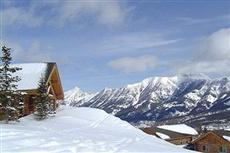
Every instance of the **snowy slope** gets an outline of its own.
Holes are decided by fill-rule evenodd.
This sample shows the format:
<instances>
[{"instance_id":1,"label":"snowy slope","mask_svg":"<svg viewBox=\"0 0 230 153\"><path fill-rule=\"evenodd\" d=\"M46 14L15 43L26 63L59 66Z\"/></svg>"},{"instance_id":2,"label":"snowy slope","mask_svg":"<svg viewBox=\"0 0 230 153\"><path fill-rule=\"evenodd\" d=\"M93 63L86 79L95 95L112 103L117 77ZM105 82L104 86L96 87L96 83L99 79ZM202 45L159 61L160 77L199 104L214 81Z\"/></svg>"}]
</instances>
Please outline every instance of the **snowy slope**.
<instances>
[{"instance_id":1,"label":"snowy slope","mask_svg":"<svg viewBox=\"0 0 230 153\"><path fill-rule=\"evenodd\" d=\"M70 153L68 152L77 153L99 153L97 152L111 153L115 152L119 153L126 152L134 152L138 153L142 152L161 153L159 152L170 153L182 153L191 152L168 143L162 140L144 133L140 130L135 128L128 123L108 114L101 110L90 108L61 108L63 109L58 111L57 116L43 121L35 121L32 116L29 116L22 118L20 123L12 124L0 124L1 128L1 152L8 153L20 153L18 152L37 153L45 152L54 153Z\"/></svg>"},{"instance_id":2,"label":"snowy slope","mask_svg":"<svg viewBox=\"0 0 230 153\"><path fill-rule=\"evenodd\" d=\"M75 100L72 105L76 102L76 106L90 107L102 109L124 120L137 124L143 121L150 122L148 121L163 122L173 121L177 117L177 122L186 123L196 122L198 121L203 123L207 121L214 122L220 121L225 122L230 122L230 104L230 78L211 79L204 75L190 75L181 75L170 77L156 77L148 78L140 82L115 89L107 88L98 93L89 100L84 102ZM204 117L200 121L200 117Z\"/></svg>"},{"instance_id":3,"label":"snowy slope","mask_svg":"<svg viewBox=\"0 0 230 153\"><path fill-rule=\"evenodd\" d=\"M184 134L197 135L198 133L195 129L187 125L183 124L177 124L173 125L165 125L159 126L157 127L163 129L176 132Z\"/></svg>"}]
</instances>

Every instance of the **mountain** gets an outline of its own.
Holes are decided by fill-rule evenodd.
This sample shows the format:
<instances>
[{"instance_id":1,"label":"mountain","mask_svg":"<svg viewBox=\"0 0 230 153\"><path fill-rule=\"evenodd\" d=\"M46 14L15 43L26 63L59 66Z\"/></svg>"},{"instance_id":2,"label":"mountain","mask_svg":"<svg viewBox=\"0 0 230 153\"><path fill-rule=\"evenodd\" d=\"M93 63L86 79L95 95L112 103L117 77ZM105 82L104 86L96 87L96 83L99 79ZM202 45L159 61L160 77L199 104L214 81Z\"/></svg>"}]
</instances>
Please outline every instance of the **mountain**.
<instances>
[{"instance_id":1,"label":"mountain","mask_svg":"<svg viewBox=\"0 0 230 153\"><path fill-rule=\"evenodd\" d=\"M82 89L81 91L79 87L75 87L75 88L68 91L64 93L65 97L64 96L65 102L65 104L72 106L79 106L83 105L83 104L91 99L95 94L91 94L86 92L83 92Z\"/></svg>"},{"instance_id":2,"label":"mountain","mask_svg":"<svg viewBox=\"0 0 230 153\"><path fill-rule=\"evenodd\" d=\"M217 124L226 122L230 122L230 78L211 79L204 75L190 75L181 75L170 77L158 77L148 78L138 83L128 85L118 89L106 88L89 99L84 101L72 100L72 106L77 106L92 107L102 109L122 119L138 125L144 122L146 124L152 123L159 124L167 122L171 123L176 122L195 124L198 126L200 124Z\"/></svg>"}]
</instances>

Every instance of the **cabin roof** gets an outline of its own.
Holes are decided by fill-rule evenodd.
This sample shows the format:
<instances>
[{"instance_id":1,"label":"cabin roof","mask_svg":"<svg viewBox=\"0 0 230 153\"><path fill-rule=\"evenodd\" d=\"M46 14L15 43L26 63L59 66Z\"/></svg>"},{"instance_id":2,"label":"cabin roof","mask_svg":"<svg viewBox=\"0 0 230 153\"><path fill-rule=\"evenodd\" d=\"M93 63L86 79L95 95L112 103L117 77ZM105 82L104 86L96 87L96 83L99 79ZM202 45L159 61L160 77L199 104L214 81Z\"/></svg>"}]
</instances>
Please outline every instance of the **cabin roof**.
<instances>
[{"instance_id":1,"label":"cabin roof","mask_svg":"<svg viewBox=\"0 0 230 153\"><path fill-rule=\"evenodd\" d=\"M45 72L47 68L48 64L48 63L22 63L18 64L12 64L11 67L18 67L23 69L21 70L20 70L13 74L16 76L19 76L21 80L18 82L18 86L17 89L20 90L30 90L37 89L40 78L45 75Z\"/></svg>"},{"instance_id":2,"label":"cabin roof","mask_svg":"<svg viewBox=\"0 0 230 153\"><path fill-rule=\"evenodd\" d=\"M159 128L155 127L154 129L153 127L154 131L165 134L166 135L167 135L171 138L175 138L179 137L188 136L188 134L184 134L169 130Z\"/></svg>"},{"instance_id":3,"label":"cabin roof","mask_svg":"<svg viewBox=\"0 0 230 153\"><path fill-rule=\"evenodd\" d=\"M157 126L158 128L167 130L183 134L193 135L197 135L198 133L195 129L185 124L173 124L171 125L167 125Z\"/></svg>"},{"instance_id":4,"label":"cabin roof","mask_svg":"<svg viewBox=\"0 0 230 153\"><path fill-rule=\"evenodd\" d=\"M195 143L205 138L209 135L214 135L216 138L224 140L225 142L230 143L230 141L223 136L227 136L230 134L228 132L223 130L218 130L220 131L209 131L206 133L201 134L197 139L192 142L193 143Z\"/></svg>"},{"instance_id":5,"label":"cabin roof","mask_svg":"<svg viewBox=\"0 0 230 153\"><path fill-rule=\"evenodd\" d=\"M215 130L214 133L219 136L223 138L228 141L229 141L230 144L230 131L224 130Z\"/></svg>"},{"instance_id":6,"label":"cabin roof","mask_svg":"<svg viewBox=\"0 0 230 153\"><path fill-rule=\"evenodd\" d=\"M42 63L27 63L13 64L9 67L17 67L22 69L18 71L13 74L15 76L21 77L20 78L21 80L15 84L19 86L17 86L17 90L22 91L28 93L32 93L36 92L41 78L44 77L46 82L46 85L52 88L52 90L55 95L56 99L58 99L59 100L64 98L64 95L62 86L58 70L57 65L55 62L46 62Z\"/></svg>"},{"instance_id":7,"label":"cabin roof","mask_svg":"<svg viewBox=\"0 0 230 153\"><path fill-rule=\"evenodd\" d=\"M170 139L183 138L191 136L194 136L189 134L184 134L173 131L168 130L159 128L157 127L150 127L148 128L142 128L143 131L147 131L148 133L152 135L156 135L156 136L161 138L163 139L165 139L160 136L162 135L158 135L160 134L158 133L163 134L169 137L169 138L166 139Z\"/></svg>"}]
</instances>

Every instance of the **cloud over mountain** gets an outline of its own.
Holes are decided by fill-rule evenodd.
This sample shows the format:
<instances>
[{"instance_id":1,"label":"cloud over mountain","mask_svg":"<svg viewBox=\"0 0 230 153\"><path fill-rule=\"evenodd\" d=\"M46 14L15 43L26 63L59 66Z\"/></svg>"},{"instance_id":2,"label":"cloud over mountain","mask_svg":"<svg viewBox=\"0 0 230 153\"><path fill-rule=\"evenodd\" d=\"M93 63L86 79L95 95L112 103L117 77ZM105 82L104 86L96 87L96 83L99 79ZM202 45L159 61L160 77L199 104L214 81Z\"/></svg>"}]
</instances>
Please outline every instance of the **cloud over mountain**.
<instances>
[{"instance_id":1,"label":"cloud over mountain","mask_svg":"<svg viewBox=\"0 0 230 153\"><path fill-rule=\"evenodd\" d=\"M136 72L140 72L144 71L149 68L153 68L157 63L157 58L151 55L142 55L144 56L130 57L124 57L110 61L108 64L111 67L122 71L126 73Z\"/></svg>"},{"instance_id":2,"label":"cloud over mountain","mask_svg":"<svg viewBox=\"0 0 230 153\"><path fill-rule=\"evenodd\" d=\"M216 73L224 75L230 73L229 67L230 61L230 28L224 28L226 29L221 29L215 32L208 37L202 40L200 47L198 51L193 57L191 61L186 62L183 64L178 65L175 69L181 73L187 73L193 71L191 72L196 73L216 74Z\"/></svg>"}]
</instances>

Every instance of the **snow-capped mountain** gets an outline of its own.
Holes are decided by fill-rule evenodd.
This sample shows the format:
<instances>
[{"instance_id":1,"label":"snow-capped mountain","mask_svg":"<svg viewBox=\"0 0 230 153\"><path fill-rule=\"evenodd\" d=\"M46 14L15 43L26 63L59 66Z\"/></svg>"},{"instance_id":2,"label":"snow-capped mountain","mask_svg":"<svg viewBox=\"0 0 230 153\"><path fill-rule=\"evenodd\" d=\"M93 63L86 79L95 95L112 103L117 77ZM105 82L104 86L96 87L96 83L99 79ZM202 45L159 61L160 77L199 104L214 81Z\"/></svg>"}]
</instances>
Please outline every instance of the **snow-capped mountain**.
<instances>
[{"instance_id":1,"label":"snow-capped mountain","mask_svg":"<svg viewBox=\"0 0 230 153\"><path fill-rule=\"evenodd\" d=\"M82 89L81 91L79 87L75 87L75 88L68 91L64 93L65 97L63 98L65 98L65 102L67 105L74 106L80 106L91 99L95 94L91 94L86 92L83 92Z\"/></svg>"},{"instance_id":2,"label":"snow-capped mountain","mask_svg":"<svg viewBox=\"0 0 230 153\"><path fill-rule=\"evenodd\" d=\"M179 76L167 77L158 77L148 78L138 83L128 85L118 89L106 88L88 100L82 101L79 102L77 99L73 100L76 106L92 107L102 109L109 113L119 117L124 120L134 123L137 123L141 121L154 121L158 122L165 121L169 121L174 122L176 119L179 122L185 122L206 121L207 117L216 116L210 119L216 119L221 116L223 117L216 121L223 121L230 120L230 78L213 79L213 80L204 75L177 75Z\"/></svg>"}]
</instances>

